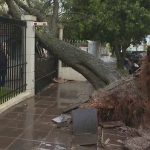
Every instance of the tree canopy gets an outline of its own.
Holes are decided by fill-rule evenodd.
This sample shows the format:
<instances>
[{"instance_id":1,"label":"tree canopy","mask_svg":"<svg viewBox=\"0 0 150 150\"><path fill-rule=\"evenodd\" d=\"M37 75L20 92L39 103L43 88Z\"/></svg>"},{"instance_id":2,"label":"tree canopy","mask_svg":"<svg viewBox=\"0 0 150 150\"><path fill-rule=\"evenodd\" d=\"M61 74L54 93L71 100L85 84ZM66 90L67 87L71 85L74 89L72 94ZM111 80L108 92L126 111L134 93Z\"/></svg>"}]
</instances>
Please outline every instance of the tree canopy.
<instances>
[{"instance_id":1,"label":"tree canopy","mask_svg":"<svg viewBox=\"0 0 150 150\"><path fill-rule=\"evenodd\" d=\"M118 60L123 60L124 54L127 48L131 44L137 44L143 41L150 32L150 4L145 0L108 0L89 0L85 1L77 0L71 0L71 2L65 1L64 6L67 15L63 18L66 28L64 31L67 38L77 38L95 40L102 42L108 42L111 46L115 52Z\"/></svg>"}]
</instances>

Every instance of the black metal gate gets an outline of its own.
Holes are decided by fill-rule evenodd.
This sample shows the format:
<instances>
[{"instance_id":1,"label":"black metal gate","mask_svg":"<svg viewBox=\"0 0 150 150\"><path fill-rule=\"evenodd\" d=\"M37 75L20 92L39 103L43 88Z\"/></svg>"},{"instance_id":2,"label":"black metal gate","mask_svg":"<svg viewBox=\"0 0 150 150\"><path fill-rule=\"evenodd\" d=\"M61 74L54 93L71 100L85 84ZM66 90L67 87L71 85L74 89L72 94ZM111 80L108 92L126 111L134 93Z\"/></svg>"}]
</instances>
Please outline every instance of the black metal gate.
<instances>
[{"instance_id":1,"label":"black metal gate","mask_svg":"<svg viewBox=\"0 0 150 150\"><path fill-rule=\"evenodd\" d=\"M36 48L35 65L35 91L36 95L38 93L47 86L51 83L52 83L54 77L57 77L58 67L58 59L52 55L46 50L40 47L38 43L36 44Z\"/></svg>"},{"instance_id":2,"label":"black metal gate","mask_svg":"<svg viewBox=\"0 0 150 150\"><path fill-rule=\"evenodd\" d=\"M13 97L26 90L26 55L25 40L26 22L22 21L16 20L0 17L0 104L1 104L7 101Z\"/></svg>"}]
</instances>

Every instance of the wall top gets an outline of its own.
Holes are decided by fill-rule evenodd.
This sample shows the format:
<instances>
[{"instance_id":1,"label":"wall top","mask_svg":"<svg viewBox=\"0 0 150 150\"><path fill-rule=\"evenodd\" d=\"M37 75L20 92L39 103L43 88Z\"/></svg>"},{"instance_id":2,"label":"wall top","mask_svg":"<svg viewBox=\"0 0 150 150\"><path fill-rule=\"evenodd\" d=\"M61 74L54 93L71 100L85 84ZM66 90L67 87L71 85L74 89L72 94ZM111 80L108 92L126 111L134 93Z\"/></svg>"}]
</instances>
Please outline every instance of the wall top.
<instances>
[{"instance_id":1,"label":"wall top","mask_svg":"<svg viewBox=\"0 0 150 150\"><path fill-rule=\"evenodd\" d=\"M21 20L30 21L36 21L37 20L36 16L28 15L22 15L21 18Z\"/></svg>"}]
</instances>

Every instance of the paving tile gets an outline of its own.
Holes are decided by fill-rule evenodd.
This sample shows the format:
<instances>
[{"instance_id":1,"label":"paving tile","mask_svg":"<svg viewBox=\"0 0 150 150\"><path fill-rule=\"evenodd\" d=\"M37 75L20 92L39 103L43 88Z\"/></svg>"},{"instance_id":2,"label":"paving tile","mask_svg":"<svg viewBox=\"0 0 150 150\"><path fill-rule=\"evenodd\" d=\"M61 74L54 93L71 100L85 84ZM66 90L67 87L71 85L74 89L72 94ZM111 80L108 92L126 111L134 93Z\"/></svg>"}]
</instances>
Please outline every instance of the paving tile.
<instances>
[{"instance_id":1,"label":"paving tile","mask_svg":"<svg viewBox=\"0 0 150 150\"><path fill-rule=\"evenodd\" d=\"M46 96L53 97L57 97L58 90L58 86L56 84L55 86L51 86L53 87L48 88L39 95L41 96Z\"/></svg>"},{"instance_id":2,"label":"paving tile","mask_svg":"<svg viewBox=\"0 0 150 150\"><path fill-rule=\"evenodd\" d=\"M43 132L47 132L51 131L53 127L51 122L45 122L37 121L35 122L29 127L32 128L35 130L38 130Z\"/></svg>"},{"instance_id":3,"label":"paving tile","mask_svg":"<svg viewBox=\"0 0 150 150\"><path fill-rule=\"evenodd\" d=\"M40 116L37 120L39 122L50 123L54 124L52 121L52 119L58 116L59 115L44 115L44 114Z\"/></svg>"},{"instance_id":4,"label":"paving tile","mask_svg":"<svg viewBox=\"0 0 150 150\"><path fill-rule=\"evenodd\" d=\"M57 129L53 129L53 131L49 133L50 134L46 137L46 141L52 143L59 144L63 144L68 147L72 146L71 145L72 139L72 134L69 130L67 131L68 130Z\"/></svg>"},{"instance_id":5,"label":"paving tile","mask_svg":"<svg viewBox=\"0 0 150 150\"><path fill-rule=\"evenodd\" d=\"M14 121L9 119L3 118L1 118L0 121L0 130L5 127L6 127Z\"/></svg>"},{"instance_id":6,"label":"paving tile","mask_svg":"<svg viewBox=\"0 0 150 150\"><path fill-rule=\"evenodd\" d=\"M27 113L19 113L16 119L19 120L26 120L33 121L37 120L40 116L40 114L37 115L26 112Z\"/></svg>"},{"instance_id":7,"label":"paving tile","mask_svg":"<svg viewBox=\"0 0 150 150\"><path fill-rule=\"evenodd\" d=\"M44 140L48 133L49 132L45 131L35 130L34 128L30 127L30 128L24 131L20 138L20 139L33 140L41 141Z\"/></svg>"},{"instance_id":8,"label":"paving tile","mask_svg":"<svg viewBox=\"0 0 150 150\"><path fill-rule=\"evenodd\" d=\"M0 137L0 150L6 149L8 146L9 145L16 139L14 138L4 137Z\"/></svg>"},{"instance_id":9,"label":"paving tile","mask_svg":"<svg viewBox=\"0 0 150 150\"><path fill-rule=\"evenodd\" d=\"M56 102L47 101L43 100L40 100L40 101L36 103L35 107L44 108L50 108L56 106Z\"/></svg>"},{"instance_id":10,"label":"paving tile","mask_svg":"<svg viewBox=\"0 0 150 150\"><path fill-rule=\"evenodd\" d=\"M38 114L38 115L43 113L46 109L47 108L36 107L32 109L34 110L32 111L27 111L33 114Z\"/></svg>"},{"instance_id":11,"label":"paving tile","mask_svg":"<svg viewBox=\"0 0 150 150\"><path fill-rule=\"evenodd\" d=\"M73 150L97 150L97 146L74 146L70 149Z\"/></svg>"},{"instance_id":12,"label":"paving tile","mask_svg":"<svg viewBox=\"0 0 150 150\"><path fill-rule=\"evenodd\" d=\"M23 129L13 128L6 127L1 130L0 131L0 136L13 137L18 137L23 131Z\"/></svg>"},{"instance_id":13,"label":"paving tile","mask_svg":"<svg viewBox=\"0 0 150 150\"><path fill-rule=\"evenodd\" d=\"M38 146L39 148L40 142L34 141L29 141L21 139L19 139L15 141L7 150L37 150Z\"/></svg>"},{"instance_id":14,"label":"paving tile","mask_svg":"<svg viewBox=\"0 0 150 150\"><path fill-rule=\"evenodd\" d=\"M42 114L45 115L60 115L62 113L63 109L61 109L55 106L56 107L50 108L49 108Z\"/></svg>"},{"instance_id":15,"label":"paving tile","mask_svg":"<svg viewBox=\"0 0 150 150\"><path fill-rule=\"evenodd\" d=\"M50 102L55 102L57 99L57 97L45 96L36 96L34 101L36 102L34 103L37 103L41 101Z\"/></svg>"},{"instance_id":16,"label":"paving tile","mask_svg":"<svg viewBox=\"0 0 150 150\"><path fill-rule=\"evenodd\" d=\"M17 112L15 113L19 112L22 112L27 111L28 107L24 105L18 106L18 105L12 109L12 112Z\"/></svg>"},{"instance_id":17,"label":"paving tile","mask_svg":"<svg viewBox=\"0 0 150 150\"><path fill-rule=\"evenodd\" d=\"M25 120L13 120L6 126L14 128L26 129L32 125L33 123L31 121Z\"/></svg>"},{"instance_id":18,"label":"paving tile","mask_svg":"<svg viewBox=\"0 0 150 150\"><path fill-rule=\"evenodd\" d=\"M17 113L10 112L6 114L2 117L4 118L9 119L13 120L11 119L16 119L18 115L18 113Z\"/></svg>"},{"instance_id":19,"label":"paving tile","mask_svg":"<svg viewBox=\"0 0 150 150\"><path fill-rule=\"evenodd\" d=\"M78 135L74 136L72 141L72 145L77 145L84 146L93 145L97 145L98 135L92 134L84 134L86 135L81 134L83 135Z\"/></svg>"},{"instance_id":20,"label":"paving tile","mask_svg":"<svg viewBox=\"0 0 150 150\"><path fill-rule=\"evenodd\" d=\"M39 148L36 149L39 150L69 150L71 149L62 144L57 144L45 142L42 142L39 147Z\"/></svg>"}]
</instances>

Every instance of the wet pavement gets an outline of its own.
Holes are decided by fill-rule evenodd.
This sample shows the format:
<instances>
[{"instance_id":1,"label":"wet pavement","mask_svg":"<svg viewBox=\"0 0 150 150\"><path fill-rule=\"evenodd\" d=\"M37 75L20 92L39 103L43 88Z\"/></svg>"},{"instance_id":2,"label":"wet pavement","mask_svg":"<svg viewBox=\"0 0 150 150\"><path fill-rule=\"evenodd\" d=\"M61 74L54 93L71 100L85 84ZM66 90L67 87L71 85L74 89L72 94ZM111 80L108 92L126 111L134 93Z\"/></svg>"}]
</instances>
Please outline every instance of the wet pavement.
<instances>
[{"instance_id":1,"label":"wet pavement","mask_svg":"<svg viewBox=\"0 0 150 150\"><path fill-rule=\"evenodd\" d=\"M0 115L0 150L97 150L97 146L90 146L86 147L86 146L73 145L72 142L73 137L72 130L72 126L59 128L51 121L51 119L61 114L63 110L73 104L81 102L84 100L89 99L89 97L92 93L93 90L90 84L86 82L69 82L62 84L53 84L36 96L25 101L15 106L4 113ZM121 145L117 143L113 143L115 144L109 145L107 149L113 150L114 149L121 149ZM115 140L116 136L114 137L115 133L105 133L104 136L105 139L112 137L113 140Z\"/></svg>"}]
</instances>

